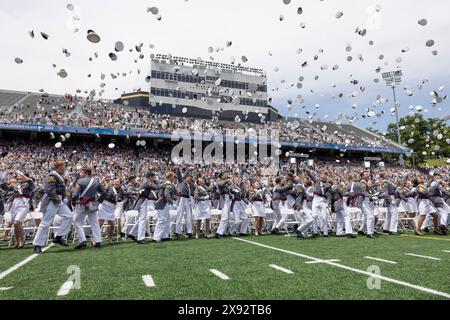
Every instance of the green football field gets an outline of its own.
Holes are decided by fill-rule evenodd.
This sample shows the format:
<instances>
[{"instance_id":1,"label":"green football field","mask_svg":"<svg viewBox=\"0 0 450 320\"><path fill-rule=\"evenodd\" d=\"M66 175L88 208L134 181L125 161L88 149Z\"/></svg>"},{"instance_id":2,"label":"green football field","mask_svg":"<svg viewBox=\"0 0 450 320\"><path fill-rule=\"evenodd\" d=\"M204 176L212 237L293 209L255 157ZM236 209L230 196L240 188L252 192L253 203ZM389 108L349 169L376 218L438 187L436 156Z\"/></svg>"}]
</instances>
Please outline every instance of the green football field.
<instances>
[{"instance_id":1,"label":"green football field","mask_svg":"<svg viewBox=\"0 0 450 320\"><path fill-rule=\"evenodd\" d=\"M418 238L409 233L401 236L380 236L376 239L361 237L354 239L332 237L297 241L295 237L273 236L169 241L158 244L138 245L131 241L123 241L98 249L90 248L80 251L53 245L42 255L36 256L31 254L31 245L21 250L7 248L5 243L0 243L0 299L214 299L442 299L450 299L450 236L429 236ZM71 274L67 273L69 265L80 270L78 281L72 282Z\"/></svg>"}]
</instances>

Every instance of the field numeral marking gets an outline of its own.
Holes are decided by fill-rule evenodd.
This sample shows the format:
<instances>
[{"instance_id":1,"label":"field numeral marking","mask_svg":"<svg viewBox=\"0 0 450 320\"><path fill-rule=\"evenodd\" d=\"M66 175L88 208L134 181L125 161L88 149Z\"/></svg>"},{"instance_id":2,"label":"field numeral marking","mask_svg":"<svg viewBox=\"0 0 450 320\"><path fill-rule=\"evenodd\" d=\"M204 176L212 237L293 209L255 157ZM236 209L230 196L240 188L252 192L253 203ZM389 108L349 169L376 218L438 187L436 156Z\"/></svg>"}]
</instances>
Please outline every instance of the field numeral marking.
<instances>
[{"instance_id":1,"label":"field numeral marking","mask_svg":"<svg viewBox=\"0 0 450 320\"><path fill-rule=\"evenodd\" d=\"M60 288L57 293L57 296L64 296L68 294L74 286L74 282L71 280L67 280L69 281L64 282L62 286Z\"/></svg>"}]
</instances>

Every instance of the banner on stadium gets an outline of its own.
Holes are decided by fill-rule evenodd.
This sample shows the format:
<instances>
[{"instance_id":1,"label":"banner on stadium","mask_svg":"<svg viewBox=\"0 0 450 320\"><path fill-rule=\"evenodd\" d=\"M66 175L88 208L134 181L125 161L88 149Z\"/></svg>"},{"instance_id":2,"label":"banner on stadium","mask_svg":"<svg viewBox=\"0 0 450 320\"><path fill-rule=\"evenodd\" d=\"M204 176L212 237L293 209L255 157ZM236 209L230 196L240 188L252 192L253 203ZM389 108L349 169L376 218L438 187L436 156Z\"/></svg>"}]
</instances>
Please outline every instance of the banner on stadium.
<instances>
[{"instance_id":1,"label":"banner on stadium","mask_svg":"<svg viewBox=\"0 0 450 320\"><path fill-rule=\"evenodd\" d=\"M0 126L0 130L13 130L20 131L43 132L81 134L132 137L163 139L172 139L172 132L158 132L134 130L117 130L110 128L91 128L51 125L29 124L20 124L2 123ZM408 154L408 150L398 149L393 149L373 147L374 148L329 144L320 144L304 142L290 141L280 141L281 147L296 148L323 149L345 150L378 153L401 154ZM213 141L214 136L205 134L200 136L203 141ZM226 136L224 142L234 142L234 137L230 137ZM246 143L250 143L256 141L255 139L246 137L245 140ZM196 140L196 136L193 135L185 138ZM271 144L271 140L267 140L267 144Z\"/></svg>"}]
</instances>

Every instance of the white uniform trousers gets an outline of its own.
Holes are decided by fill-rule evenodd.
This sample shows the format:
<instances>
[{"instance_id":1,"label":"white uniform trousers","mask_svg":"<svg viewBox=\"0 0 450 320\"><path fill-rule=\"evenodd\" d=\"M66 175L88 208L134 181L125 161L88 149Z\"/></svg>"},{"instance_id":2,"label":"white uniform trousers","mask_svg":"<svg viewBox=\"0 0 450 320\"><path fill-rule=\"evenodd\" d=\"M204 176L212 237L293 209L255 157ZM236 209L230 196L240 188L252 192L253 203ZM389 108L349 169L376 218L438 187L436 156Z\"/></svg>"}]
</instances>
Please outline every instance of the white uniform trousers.
<instances>
[{"instance_id":1,"label":"white uniform trousers","mask_svg":"<svg viewBox=\"0 0 450 320\"><path fill-rule=\"evenodd\" d=\"M367 234L369 235L373 235L374 233L375 224L374 207L373 203L368 199L364 199L363 203L361 208L363 217L361 226L359 230L364 232L364 229L367 229Z\"/></svg>"},{"instance_id":2,"label":"white uniform trousers","mask_svg":"<svg viewBox=\"0 0 450 320\"><path fill-rule=\"evenodd\" d=\"M396 205L393 201L387 208L385 220L383 226L383 230L386 230L391 232L396 233L398 229L399 213Z\"/></svg>"},{"instance_id":3,"label":"white uniform trousers","mask_svg":"<svg viewBox=\"0 0 450 320\"><path fill-rule=\"evenodd\" d=\"M231 200L229 195L225 195L224 203L221 215L221 218L219 226L217 232L220 235L225 235L227 231L229 224L230 216L230 212Z\"/></svg>"},{"instance_id":4,"label":"white uniform trousers","mask_svg":"<svg viewBox=\"0 0 450 320\"><path fill-rule=\"evenodd\" d=\"M182 232L182 222L184 218L186 225L186 230L187 234L192 234L192 215L191 202L189 198L181 197L180 196L177 211L176 224L175 233L177 234L181 234Z\"/></svg>"},{"instance_id":5,"label":"white uniform trousers","mask_svg":"<svg viewBox=\"0 0 450 320\"><path fill-rule=\"evenodd\" d=\"M233 207L232 216L233 214L234 221L231 226L230 231L231 235L232 234L236 233L240 222L241 224L239 231L240 234L247 234L248 232L248 228L249 220L241 201L235 201Z\"/></svg>"},{"instance_id":6,"label":"white uniform trousers","mask_svg":"<svg viewBox=\"0 0 450 320\"><path fill-rule=\"evenodd\" d=\"M324 197L318 196L319 195L314 195L312 206L313 218L315 215L316 219L321 220L323 232L324 235L328 235L328 218L327 205ZM317 221L316 223L316 231L317 229Z\"/></svg>"},{"instance_id":7,"label":"white uniform trousers","mask_svg":"<svg viewBox=\"0 0 450 320\"><path fill-rule=\"evenodd\" d=\"M344 198L343 207L343 211L341 215L336 214L337 235L342 235L344 232L342 229L345 228L345 235L346 234L353 234L353 228L351 219L351 215L348 209L346 202L346 198ZM339 220L339 225L338 223Z\"/></svg>"},{"instance_id":8,"label":"white uniform trousers","mask_svg":"<svg viewBox=\"0 0 450 320\"><path fill-rule=\"evenodd\" d=\"M92 236L94 243L101 243L102 239L101 236L101 232L98 221L98 210L89 210L78 204L75 209L75 213L74 222L77 229L77 233L79 238L79 242L85 242L86 238L83 226L85 222L86 216L90 227Z\"/></svg>"},{"instance_id":9,"label":"white uniform trousers","mask_svg":"<svg viewBox=\"0 0 450 320\"><path fill-rule=\"evenodd\" d=\"M33 245L38 246L44 246L47 241L48 233L50 227L53 223L56 214L62 218L62 222L59 228L56 232L56 236L65 236L69 233L72 222L72 213L66 204L62 202L55 204L50 200L43 214L43 217L38 229L34 238Z\"/></svg>"},{"instance_id":10,"label":"white uniform trousers","mask_svg":"<svg viewBox=\"0 0 450 320\"><path fill-rule=\"evenodd\" d=\"M336 211L336 234L337 236L341 236L345 234L352 234L353 232L352 226L351 223L349 211L344 208L343 209Z\"/></svg>"},{"instance_id":11,"label":"white uniform trousers","mask_svg":"<svg viewBox=\"0 0 450 320\"><path fill-rule=\"evenodd\" d=\"M301 218L302 222L300 226L299 226L297 230L301 232L302 235L306 237L307 236L307 232L310 228L313 223L313 221L312 210L310 210L305 202L302 209L296 214Z\"/></svg>"},{"instance_id":12,"label":"white uniform trousers","mask_svg":"<svg viewBox=\"0 0 450 320\"><path fill-rule=\"evenodd\" d=\"M145 235L147 230L148 222L148 201L147 199L142 202L142 203L139 209L138 210L138 215L136 224L133 226L129 233L131 235L135 237L137 241L143 240L145 239Z\"/></svg>"},{"instance_id":13,"label":"white uniform trousers","mask_svg":"<svg viewBox=\"0 0 450 320\"><path fill-rule=\"evenodd\" d=\"M281 213L284 206L283 205L282 200L275 200L272 202L274 218L274 222L272 228L273 229L277 227L277 226L280 222L282 218L282 213Z\"/></svg>"},{"instance_id":14,"label":"white uniform trousers","mask_svg":"<svg viewBox=\"0 0 450 320\"><path fill-rule=\"evenodd\" d=\"M164 208L165 209L157 210L157 220L153 236L153 240L160 242L162 238L163 239L167 238L169 237L170 221L170 205L166 204Z\"/></svg>"},{"instance_id":15,"label":"white uniform trousers","mask_svg":"<svg viewBox=\"0 0 450 320\"><path fill-rule=\"evenodd\" d=\"M436 207L439 218L440 218L439 225L447 226L448 218L448 216L450 212L450 206L445 203L444 204L442 207Z\"/></svg>"}]
</instances>

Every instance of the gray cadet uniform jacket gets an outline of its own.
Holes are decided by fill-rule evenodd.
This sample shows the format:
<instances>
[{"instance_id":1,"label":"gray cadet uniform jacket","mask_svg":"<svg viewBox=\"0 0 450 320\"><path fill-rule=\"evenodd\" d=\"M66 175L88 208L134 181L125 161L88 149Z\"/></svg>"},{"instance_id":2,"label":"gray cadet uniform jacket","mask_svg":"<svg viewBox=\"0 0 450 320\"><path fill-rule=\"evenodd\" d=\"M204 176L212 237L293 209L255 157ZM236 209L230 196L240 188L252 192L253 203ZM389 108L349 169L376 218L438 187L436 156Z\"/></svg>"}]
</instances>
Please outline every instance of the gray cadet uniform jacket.
<instances>
[{"instance_id":1,"label":"gray cadet uniform jacket","mask_svg":"<svg viewBox=\"0 0 450 320\"><path fill-rule=\"evenodd\" d=\"M210 199L208 192L208 188L204 185L202 186L197 186L194 191L194 199L195 203L197 203L201 201L206 201Z\"/></svg>"},{"instance_id":2,"label":"gray cadet uniform jacket","mask_svg":"<svg viewBox=\"0 0 450 320\"><path fill-rule=\"evenodd\" d=\"M310 170L306 170L307 173L311 180L313 180L315 184L314 187L314 194L322 197L329 198L330 196L330 190L332 185L327 181L322 181L317 178L316 177Z\"/></svg>"},{"instance_id":3,"label":"gray cadet uniform jacket","mask_svg":"<svg viewBox=\"0 0 450 320\"><path fill-rule=\"evenodd\" d=\"M332 185L330 190L331 206L332 212L336 212L344 210L344 204L343 200L345 193L345 188L339 185L335 184L333 185Z\"/></svg>"},{"instance_id":4,"label":"gray cadet uniform jacket","mask_svg":"<svg viewBox=\"0 0 450 320\"><path fill-rule=\"evenodd\" d=\"M64 179L56 171L52 171L49 175L44 187L44 195L42 199L41 206L41 211L44 212L51 200L55 204L59 204L64 199L66 195L66 191Z\"/></svg>"},{"instance_id":5,"label":"gray cadet uniform jacket","mask_svg":"<svg viewBox=\"0 0 450 320\"><path fill-rule=\"evenodd\" d=\"M381 184L381 188L380 192L378 196L380 199L384 199L383 203L384 207L388 207L390 205L394 202L395 204L395 199L397 194L395 185L390 181L386 180L383 180Z\"/></svg>"},{"instance_id":6,"label":"gray cadet uniform jacket","mask_svg":"<svg viewBox=\"0 0 450 320\"><path fill-rule=\"evenodd\" d=\"M90 177L79 178L76 183L74 192L72 196L72 200L75 201L87 210L93 211L98 209L98 204L102 202L106 198L107 194L106 190L96 178ZM97 194L100 194L100 196L97 200ZM89 186L91 180L92 179L91 185ZM88 186L90 187L87 189Z\"/></svg>"},{"instance_id":7,"label":"gray cadet uniform jacket","mask_svg":"<svg viewBox=\"0 0 450 320\"><path fill-rule=\"evenodd\" d=\"M133 208L136 210L139 210L145 200L152 200L156 201L157 199L157 191L159 190L159 186L155 183L150 183L150 182L146 180L146 181L142 182L139 188L138 194L139 194L138 198L136 200Z\"/></svg>"},{"instance_id":8,"label":"gray cadet uniform jacket","mask_svg":"<svg viewBox=\"0 0 450 320\"><path fill-rule=\"evenodd\" d=\"M169 181L165 181L161 186L158 195L158 199L155 203L155 209L158 210L163 210L167 204L172 205L175 203L176 199L176 188L174 184Z\"/></svg>"},{"instance_id":9,"label":"gray cadet uniform jacket","mask_svg":"<svg viewBox=\"0 0 450 320\"><path fill-rule=\"evenodd\" d=\"M437 182L433 182L431 185L430 190L429 188L430 199L432 203L435 207L444 207L445 205L444 196L446 196L447 190L446 190Z\"/></svg>"}]
</instances>

